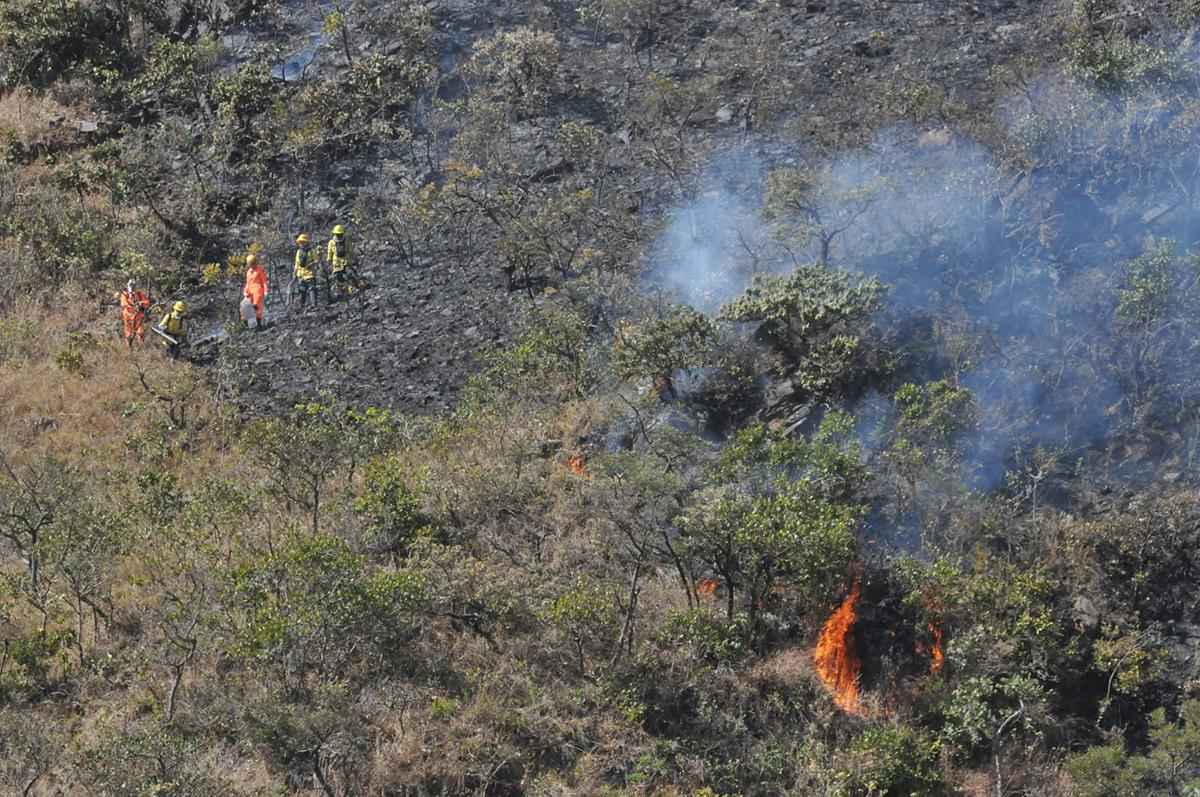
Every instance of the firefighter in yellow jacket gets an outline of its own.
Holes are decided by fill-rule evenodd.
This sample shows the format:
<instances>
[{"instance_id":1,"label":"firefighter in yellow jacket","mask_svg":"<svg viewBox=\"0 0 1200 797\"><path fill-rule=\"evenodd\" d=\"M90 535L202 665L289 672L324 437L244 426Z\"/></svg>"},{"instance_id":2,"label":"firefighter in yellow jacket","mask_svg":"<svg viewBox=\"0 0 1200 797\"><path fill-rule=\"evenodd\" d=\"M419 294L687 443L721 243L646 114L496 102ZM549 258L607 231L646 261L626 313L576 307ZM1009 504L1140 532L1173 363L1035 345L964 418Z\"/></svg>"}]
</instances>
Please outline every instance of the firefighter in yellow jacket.
<instances>
[{"instance_id":1,"label":"firefighter in yellow jacket","mask_svg":"<svg viewBox=\"0 0 1200 797\"><path fill-rule=\"evenodd\" d=\"M329 294L331 299L341 293L350 293L353 286L351 278L351 256L350 247L345 235L345 228L339 223L332 229L332 236L328 242L325 254L325 263L329 273Z\"/></svg>"},{"instance_id":2,"label":"firefighter in yellow jacket","mask_svg":"<svg viewBox=\"0 0 1200 797\"><path fill-rule=\"evenodd\" d=\"M163 342L167 349L169 355L174 358L178 356L182 347L186 343L188 334L186 318L187 307L183 301L176 301L169 312L163 317L159 324L159 328L175 342L171 342L164 337Z\"/></svg>"},{"instance_id":3,"label":"firefighter in yellow jacket","mask_svg":"<svg viewBox=\"0 0 1200 797\"><path fill-rule=\"evenodd\" d=\"M301 233L296 240L297 249L294 260L294 270L295 286L298 293L300 310L311 302L314 306L316 302L317 276L320 269L319 253L312 247L310 236L306 233Z\"/></svg>"}]
</instances>

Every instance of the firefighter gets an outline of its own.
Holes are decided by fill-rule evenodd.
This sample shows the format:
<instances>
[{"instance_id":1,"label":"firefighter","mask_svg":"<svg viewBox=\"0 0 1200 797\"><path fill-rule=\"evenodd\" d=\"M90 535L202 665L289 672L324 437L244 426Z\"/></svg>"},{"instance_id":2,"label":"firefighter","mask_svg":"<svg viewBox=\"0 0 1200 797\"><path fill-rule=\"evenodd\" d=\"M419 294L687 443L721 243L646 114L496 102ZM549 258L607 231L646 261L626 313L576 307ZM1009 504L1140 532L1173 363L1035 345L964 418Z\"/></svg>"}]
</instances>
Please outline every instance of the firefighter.
<instances>
[{"instance_id":1,"label":"firefighter","mask_svg":"<svg viewBox=\"0 0 1200 797\"><path fill-rule=\"evenodd\" d=\"M329 271L329 294L331 299L340 293L348 293L352 291L351 272L351 260L349 244L345 237L345 230L342 224L337 224L332 230L332 236L327 245L325 255L325 263Z\"/></svg>"},{"instance_id":2,"label":"firefighter","mask_svg":"<svg viewBox=\"0 0 1200 797\"><path fill-rule=\"evenodd\" d=\"M159 326L163 332L175 340L174 344L164 338L163 342L172 358L178 357L182 347L186 342L188 333L186 317L187 307L183 301L176 301L169 312L161 320Z\"/></svg>"},{"instance_id":3,"label":"firefighter","mask_svg":"<svg viewBox=\"0 0 1200 797\"><path fill-rule=\"evenodd\" d=\"M302 310L309 302L310 298L314 306L316 302L316 279L320 266L318 253L311 245L311 240L308 233L302 233L296 238L297 249L294 261L294 274L296 287L299 293L300 306Z\"/></svg>"},{"instance_id":4,"label":"firefighter","mask_svg":"<svg viewBox=\"0 0 1200 797\"><path fill-rule=\"evenodd\" d=\"M132 347L135 336L140 344L145 342L145 318L151 306L151 301L148 295L142 291L134 289L134 284L131 279L127 284L125 290L119 294L124 337L128 347Z\"/></svg>"},{"instance_id":5,"label":"firefighter","mask_svg":"<svg viewBox=\"0 0 1200 797\"><path fill-rule=\"evenodd\" d=\"M264 303L268 290L268 277L266 271L259 263L256 254L251 253L246 258L247 268L245 278L244 295L254 306L257 323L256 329L264 329Z\"/></svg>"}]
</instances>

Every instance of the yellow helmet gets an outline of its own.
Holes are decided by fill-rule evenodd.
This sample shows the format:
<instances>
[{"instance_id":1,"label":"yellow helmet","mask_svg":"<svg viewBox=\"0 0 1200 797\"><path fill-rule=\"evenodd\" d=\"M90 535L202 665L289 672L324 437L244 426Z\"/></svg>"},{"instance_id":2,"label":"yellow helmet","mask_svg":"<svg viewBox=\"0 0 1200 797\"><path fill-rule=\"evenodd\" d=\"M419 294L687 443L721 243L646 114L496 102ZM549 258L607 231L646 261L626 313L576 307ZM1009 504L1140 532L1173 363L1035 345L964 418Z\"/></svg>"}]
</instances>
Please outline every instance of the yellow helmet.
<instances>
[{"instance_id":1,"label":"yellow helmet","mask_svg":"<svg viewBox=\"0 0 1200 797\"><path fill-rule=\"evenodd\" d=\"M256 264L258 260L256 254L250 252L246 259L246 263L248 267Z\"/></svg>"},{"instance_id":2,"label":"yellow helmet","mask_svg":"<svg viewBox=\"0 0 1200 797\"><path fill-rule=\"evenodd\" d=\"M187 309L186 304L182 301L176 301L173 305L173 311L180 314L186 313Z\"/></svg>"},{"instance_id":3,"label":"yellow helmet","mask_svg":"<svg viewBox=\"0 0 1200 797\"><path fill-rule=\"evenodd\" d=\"M332 229L332 234L336 236L339 235L343 235L345 231L343 225L338 224Z\"/></svg>"},{"instance_id":4,"label":"yellow helmet","mask_svg":"<svg viewBox=\"0 0 1200 797\"><path fill-rule=\"evenodd\" d=\"M297 244L306 244L310 242L310 238L308 233L300 233L296 239Z\"/></svg>"}]
</instances>

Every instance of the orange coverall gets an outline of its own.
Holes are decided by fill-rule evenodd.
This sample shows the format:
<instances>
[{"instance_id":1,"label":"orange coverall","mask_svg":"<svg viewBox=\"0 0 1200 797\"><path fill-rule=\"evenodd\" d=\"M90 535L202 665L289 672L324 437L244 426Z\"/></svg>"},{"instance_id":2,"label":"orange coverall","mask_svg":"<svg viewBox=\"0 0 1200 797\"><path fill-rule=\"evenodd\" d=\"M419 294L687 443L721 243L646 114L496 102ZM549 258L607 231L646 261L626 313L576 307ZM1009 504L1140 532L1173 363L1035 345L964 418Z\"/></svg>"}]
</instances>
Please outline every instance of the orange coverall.
<instances>
[{"instance_id":1,"label":"orange coverall","mask_svg":"<svg viewBox=\"0 0 1200 797\"><path fill-rule=\"evenodd\" d=\"M127 344L131 346L135 335L140 343L145 341L144 319L151 305L149 297L143 291L135 291L131 294L123 290L119 295L124 335Z\"/></svg>"},{"instance_id":2,"label":"orange coverall","mask_svg":"<svg viewBox=\"0 0 1200 797\"><path fill-rule=\"evenodd\" d=\"M261 323L263 319L263 305L268 286L268 278L265 270L262 266L255 264L247 269L244 291L244 296L254 303L257 321Z\"/></svg>"}]
</instances>

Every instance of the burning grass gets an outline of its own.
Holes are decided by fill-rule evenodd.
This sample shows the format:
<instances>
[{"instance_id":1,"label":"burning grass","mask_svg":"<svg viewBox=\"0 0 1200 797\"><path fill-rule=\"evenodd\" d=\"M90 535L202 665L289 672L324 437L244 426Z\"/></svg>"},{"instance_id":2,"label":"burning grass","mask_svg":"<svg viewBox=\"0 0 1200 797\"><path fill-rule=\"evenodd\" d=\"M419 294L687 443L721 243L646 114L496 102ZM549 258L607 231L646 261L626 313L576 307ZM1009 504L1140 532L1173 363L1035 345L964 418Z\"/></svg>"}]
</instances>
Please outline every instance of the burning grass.
<instances>
[{"instance_id":1,"label":"burning grass","mask_svg":"<svg viewBox=\"0 0 1200 797\"><path fill-rule=\"evenodd\" d=\"M849 593L840 606L826 622L820 633L814 655L814 664L819 675L831 692L837 705L848 713L861 714L859 679L862 667L853 636L853 628L856 618L856 611L861 592L861 582L856 578Z\"/></svg>"}]
</instances>

